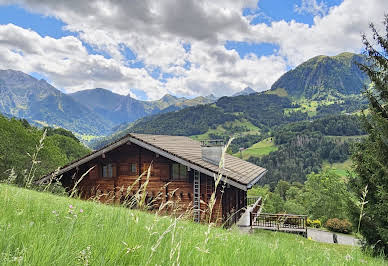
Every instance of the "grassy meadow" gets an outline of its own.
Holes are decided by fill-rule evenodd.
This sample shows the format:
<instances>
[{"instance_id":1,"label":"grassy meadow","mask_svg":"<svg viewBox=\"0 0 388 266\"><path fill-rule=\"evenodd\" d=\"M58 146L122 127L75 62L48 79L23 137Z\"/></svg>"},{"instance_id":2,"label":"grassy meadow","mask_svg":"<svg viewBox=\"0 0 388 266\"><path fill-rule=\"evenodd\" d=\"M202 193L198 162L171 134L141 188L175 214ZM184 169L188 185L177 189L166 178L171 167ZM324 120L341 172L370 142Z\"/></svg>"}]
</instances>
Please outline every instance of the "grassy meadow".
<instances>
[{"instance_id":1,"label":"grassy meadow","mask_svg":"<svg viewBox=\"0 0 388 266\"><path fill-rule=\"evenodd\" d=\"M362 264L375 265L384 265L384 259L370 257L356 247L317 243L296 235L258 231L253 234L242 234L236 229L227 230L211 226L198 224L169 216L161 216L154 214L90 201L86 201L18 188L10 185L0 184L0 265L172 265L358 265Z\"/></svg>"},{"instance_id":2,"label":"grassy meadow","mask_svg":"<svg viewBox=\"0 0 388 266\"><path fill-rule=\"evenodd\" d=\"M257 143L242 151L242 157L245 161L246 160L250 157L260 157L266 155L267 155L271 152L275 151L279 148L275 145L273 138L267 138ZM238 152L234 154L234 155L240 158L241 157L240 152Z\"/></svg>"},{"instance_id":3,"label":"grassy meadow","mask_svg":"<svg viewBox=\"0 0 388 266\"><path fill-rule=\"evenodd\" d=\"M330 164L329 162L325 161L323 164L323 169L328 169L328 168L332 169L335 173L343 177L345 177L348 175L348 171L350 171L352 167L352 163L351 159L349 159L341 163L334 163Z\"/></svg>"}]
</instances>

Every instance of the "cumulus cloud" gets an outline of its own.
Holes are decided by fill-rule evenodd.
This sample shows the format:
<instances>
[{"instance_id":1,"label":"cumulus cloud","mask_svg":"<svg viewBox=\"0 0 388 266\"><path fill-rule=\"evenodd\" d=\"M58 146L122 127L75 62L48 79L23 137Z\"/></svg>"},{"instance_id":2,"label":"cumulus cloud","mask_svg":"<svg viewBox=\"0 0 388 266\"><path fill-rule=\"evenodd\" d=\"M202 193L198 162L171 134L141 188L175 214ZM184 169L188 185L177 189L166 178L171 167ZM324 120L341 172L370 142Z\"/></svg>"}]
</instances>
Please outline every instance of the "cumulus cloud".
<instances>
[{"instance_id":1,"label":"cumulus cloud","mask_svg":"<svg viewBox=\"0 0 388 266\"><path fill-rule=\"evenodd\" d=\"M273 82L290 67L293 67L311 57L321 54L333 55L345 51L359 52L361 47L360 33L368 30L368 23L373 19L381 19L388 6L387 0L345 0L338 6L328 9L324 2L313 0L302 0L301 4L294 9L298 12L308 12L314 15L314 25L309 25L292 21L273 21L268 25L263 23L255 25L250 24L251 16L242 16L244 8L257 9L257 0L219 0L215 1L195 0L179 0L153 1L149 0L127 1L114 1L100 0L96 1L76 0L61 1L41 0L0 0L0 4L18 4L34 12L56 17L64 22L67 30L76 33L76 37L70 36L58 39L43 37L36 33L10 24L0 26L0 68L14 68L27 72L39 72L45 74L56 86L72 91L96 87L104 87L122 94L131 93L131 89L143 90L150 99L156 99L166 93L191 96L213 93L220 95L231 94L248 86L260 90L268 89ZM242 58L233 50L228 50L223 46L227 40L255 43L273 43L280 49L272 55L259 57L253 54L249 54ZM98 50L108 54L110 58L89 54L82 43L86 43ZM127 46L134 54L136 58L128 61L123 51ZM165 79L152 77L150 73L156 70L169 76ZM131 68L129 63L142 62L145 68ZM185 49L184 44L190 44L190 49Z\"/></svg>"}]
</instances>

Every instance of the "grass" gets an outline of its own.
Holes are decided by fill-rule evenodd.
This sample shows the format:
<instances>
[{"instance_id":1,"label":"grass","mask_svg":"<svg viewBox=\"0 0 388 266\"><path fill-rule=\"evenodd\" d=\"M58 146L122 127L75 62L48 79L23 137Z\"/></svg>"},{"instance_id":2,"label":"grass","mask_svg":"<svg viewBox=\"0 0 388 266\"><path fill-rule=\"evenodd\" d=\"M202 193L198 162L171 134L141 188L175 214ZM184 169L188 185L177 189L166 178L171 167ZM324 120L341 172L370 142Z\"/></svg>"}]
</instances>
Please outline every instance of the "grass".
<instances>
[{"instance_id":1,"label":"grass","mask_svg":"<svg viewBox=\"0 0 388 266\"><path fill-rule=\"evenodd\" d=\"M202 134L192 136L190 137L196 140L205 140L210 139L209 134L219 134L224 135L222 134L230 135L232 132L234 128L240 127L244 128L242 132L240 130L236 130L238 134L245 135L252 134L256 134L260 133L260 129L247 120L243 119L239 120L235 120L231 122L230 121L226 122L222 125L218 125L216 129L210 129L206 132ZM231 128L232 130L229 129Z\"/></svg>"},{"instance_id":2,"label":"grass","mask_svg":"<svg viewBox=\"0 0 388 266\"><path fill-rule=\"evenodd\" d=\"M302 98L297 101L295 101L295 103L300 105L300 107L296 108L287 108L284 110L285 114L290 114L290 113L299 111L305 113L307 113L309 117L317 116L316 115L318 106L327 105L329 105L335 103L335 101L326 99L327 100L319 100L319 101L307 99Z\"/></svg>"},{"instance_id":3,"label":"grass","mask_svg":"<svg viewBox=\"0 0 388 266\"><path fill-rule=\"evenodd\" d=\"M336 163L330 164L329 162L325 161L323 164L323 169L331 168L335 173L343 177L345 177L347 176L347 172L351 170L352 168L352 163L351 159L349 159L344 162L340 163Z\"/></svg>"},{"instance_id":4,"label":"grass","mask_svg":"<svg viewBox=\"0 0 388 266\"><path fill-rule=\"evenodd\" d=\"M280 97L287 97L288 95L287 91L283 88L278 88L274 90L269 90L264 93L269 94L274 94Z\"/></svg>"},{"instance_id":5,"label":"grass","mask_svg":"<svg viewBox=\"0 0 388 266\"><path fill-rule=\"evenodd\" d=\"M235 229L227 230L175 219L169 216L158 216L154 214L94 202L86 201L18 188L0 183L0 265L7 265L132 265L262 265L358 265L365 262L371 265L382 265L386 262L380 258L373 258L361 252L359 248L339 245L318 243L295 235L260 231L250 235L242 234Z\"/></svg>"},{"instance_id":6,"label":"grass","mask_svg":"<svg viewBox=\"0 0 388 266\"><path fill-rule=\"evenodd\" d=\"M244 160L248 159L250 157L260 157L266 155L267 155L271 152L275 151L279 148L274 144L273 138L267 138L255 144L254 144L248 148L243 150L242 152L242 156ZM240 157L240 152L238 152L234 154L235 156Z\"/></svg>"}]
</instances>

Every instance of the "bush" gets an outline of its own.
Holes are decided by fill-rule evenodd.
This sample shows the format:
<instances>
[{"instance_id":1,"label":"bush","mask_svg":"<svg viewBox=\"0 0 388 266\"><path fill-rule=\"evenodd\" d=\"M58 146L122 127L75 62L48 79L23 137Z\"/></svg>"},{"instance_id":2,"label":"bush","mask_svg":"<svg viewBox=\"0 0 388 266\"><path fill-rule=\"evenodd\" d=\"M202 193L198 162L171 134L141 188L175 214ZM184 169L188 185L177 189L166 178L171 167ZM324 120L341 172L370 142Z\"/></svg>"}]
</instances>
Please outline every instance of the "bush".
<instances>
[{"instance_id":1,"label":"bush","mask_svg":"<svg viewBox=\"0 0 388 266\"><path fill-rule=\"evenodd\" d=\"M307 226L315 228L320 228L322 225L320 220L316 219L317 220L312 220L308 218L307 221Z\"/></svg>"},{"instance_id":2,"label":"bush","mask_svg":"<svg viewBox=\"0 0 388 266\"><path fill-rule=\"evenodd\" d=\"M343 233L347 233L345 234L351 233L352 229L352 225L347 219L341 220L337 218L327 220L325 227L331 231Z\"/></svg>"}]
</instances>

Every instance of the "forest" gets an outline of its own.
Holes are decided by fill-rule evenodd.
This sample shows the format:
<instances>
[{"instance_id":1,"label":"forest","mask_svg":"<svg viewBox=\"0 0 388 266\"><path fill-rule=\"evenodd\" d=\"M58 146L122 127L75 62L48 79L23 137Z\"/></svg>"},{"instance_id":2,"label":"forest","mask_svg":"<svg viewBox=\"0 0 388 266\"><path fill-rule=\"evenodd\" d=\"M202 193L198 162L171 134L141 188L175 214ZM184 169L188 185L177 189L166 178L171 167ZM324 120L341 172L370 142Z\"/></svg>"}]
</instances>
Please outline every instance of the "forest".
<instances>
[{"instance_id":1,"label":"forest","mask_svg":"<svg viewBox=\"0 0 388 266\"><path fill-rule=\"evenodd\" d=\"M34 173L35 177L38 178L64 165L89 153L90 149L85 146L74 136L72 132L59 128L49 128L39 129L29 124L27 120L23 119L7 118L0 114L0 181L10 178L14 178L16 183L21 183L28 171L31 167L33 162L32 158L36 155L35 159L39 164Z\"/></svg>"},{"instance_id":2,"label":"forest","mask_svg":"<svg viewBox=\"0 0 388 266\"><path fill-rule=\"evenodd\" d=\"M308 174L312 172L316 173L322 170L322 166L324 161L331 163L343 162L349 158L351 153L351 145L356 140L348 140L341 138L333 138L329 136L360 136L360 140L365 131L362 128L360 120L357 116L341 115L331 115L317 120L296 122L278 127L274 130L272 135L274 143L279 146L278 150L271 153L260 158L252 157L248 161L264 167L269 170L266 175L260 182L260 184L269 184L273 190L279 180L284 180L290 182L304 182Z\"/></svg>"}]
</instances>

